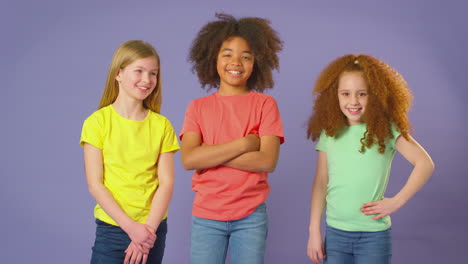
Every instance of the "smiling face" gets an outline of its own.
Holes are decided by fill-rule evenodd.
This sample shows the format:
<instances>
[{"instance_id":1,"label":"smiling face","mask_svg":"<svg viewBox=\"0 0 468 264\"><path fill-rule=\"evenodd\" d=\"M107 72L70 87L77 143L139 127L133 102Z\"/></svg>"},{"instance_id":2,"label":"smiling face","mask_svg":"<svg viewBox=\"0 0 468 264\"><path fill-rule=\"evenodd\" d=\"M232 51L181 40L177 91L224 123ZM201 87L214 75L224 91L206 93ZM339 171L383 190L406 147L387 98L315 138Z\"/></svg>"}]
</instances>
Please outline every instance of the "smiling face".
<instances>
[{"instance_id":1,"label":"smiling face","mask_svg":"<svg viewBox=\"0 0 468 264\"><path fill-rule=\"evenodd\" d=\"M339 80L338 89L338 97L341 110L346 117L349 125L357 125L362 123L363 121L362 117L365 112L368 100L368 88L365 80L363 77L361 72L344 72L341 76Z\"/></svg>"},{"instance_id":2,"label":"smiling face","mask_svg":"<svg viewBox=\"0 0 468 264\"><path fill-rule=\"evenodd\" d=\"M247 41L240 37L231 37L223 42L219 51L217 59L217 71L220 78L220 90L229 91L243 92L247 91L247 81L252 73L254 65L254 56Z\"/></svg>"},{"instance_id":3,"label":"smiling face","mask_svg":"<svg viewBox=\"0 0 468 264\"><path fill-rule=\"evenodd\" d=\"M156 58L152 57L146 57L148 58L139 59L128 65L124 68L120 70L116 78L119 84L119 96L124 96L129 97L136 100L142 101L149 96L156 86L157 82L158 66Z\"/></svg>"}]
</instances>

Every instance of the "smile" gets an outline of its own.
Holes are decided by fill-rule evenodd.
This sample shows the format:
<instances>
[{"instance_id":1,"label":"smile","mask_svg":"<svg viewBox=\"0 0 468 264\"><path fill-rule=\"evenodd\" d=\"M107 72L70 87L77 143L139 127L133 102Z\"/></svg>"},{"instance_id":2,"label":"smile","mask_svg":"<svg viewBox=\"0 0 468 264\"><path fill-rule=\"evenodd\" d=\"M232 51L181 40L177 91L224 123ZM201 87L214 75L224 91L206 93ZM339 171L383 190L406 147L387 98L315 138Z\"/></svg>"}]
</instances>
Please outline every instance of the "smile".
<instances>
[{"instance_id":1,"label":"smile","mask_svg":"<svg viewBox=\"0 0 468 264\"><path fill-rule=\"evenodd\" d=\"M227 72L233 75L239 75L243 72L238 71L230 70Z\"/></svg>"},{"instance_id":2,"label":"smile","mask_svg":"<svg viewBox=\"0 0 468 264\"><path fill-rule=\"evenodd\" d=\"M352 114L360 114L362 109L363 108L347 108L348 112Z\"/></svg>"},{"instance_id":3,"label":"smile","mask_svg":"<svg viewBox=\"0 0 468 264\"><path fill-rule=\"evenodd\" d=\"M138 89L145 91L149 90L149 87L145 87L137 86Z\"/></svg>"}]
</instances>

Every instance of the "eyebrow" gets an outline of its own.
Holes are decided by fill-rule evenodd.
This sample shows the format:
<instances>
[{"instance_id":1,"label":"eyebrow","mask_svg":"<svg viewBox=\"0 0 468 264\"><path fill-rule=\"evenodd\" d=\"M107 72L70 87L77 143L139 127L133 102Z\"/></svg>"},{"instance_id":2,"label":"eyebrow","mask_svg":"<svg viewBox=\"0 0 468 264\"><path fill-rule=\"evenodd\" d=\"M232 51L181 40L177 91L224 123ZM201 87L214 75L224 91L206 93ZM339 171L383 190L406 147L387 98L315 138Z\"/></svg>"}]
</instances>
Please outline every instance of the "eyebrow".
<instances>
[{"instance_id":1,"label":"eyebrow","mask_svg":"<svg viewBox=\"0 0 468 264\"><path fill-rule=\"evenodd\" d=\"M246 50L248 51L242 51L242 53L246 53L253 54L253 53L254 52L250 51ZM221 51L232 51L234 50L227 48L225 48Z\"/></svg>"},{"instance_id":2,"label":"eyebrow","mask_svg":"<svg viewBox=\"0 0 468 264\"><path fill-rule=\"evenodd\" d=\"M359 89L361 90L356 90L356 92L363 92L363 91L367 92L369 90L367 89ZM352 90L348 89L342 89L338 88L338 91L348 91L348 92Z\"/></svg>"},{"instance_id":3,"label":"eyebrow","mask_svg":"<svg viewBox=\"0 0 468 264\"><path fill-rule=\"evenodd\" d=\"M147 70L146 69L146 68L142 66L136 66L136 68L143 69ZM150 71L158 71L158 68L153 68L155 69L151 69Z\"/></svg>"}]
</instances>

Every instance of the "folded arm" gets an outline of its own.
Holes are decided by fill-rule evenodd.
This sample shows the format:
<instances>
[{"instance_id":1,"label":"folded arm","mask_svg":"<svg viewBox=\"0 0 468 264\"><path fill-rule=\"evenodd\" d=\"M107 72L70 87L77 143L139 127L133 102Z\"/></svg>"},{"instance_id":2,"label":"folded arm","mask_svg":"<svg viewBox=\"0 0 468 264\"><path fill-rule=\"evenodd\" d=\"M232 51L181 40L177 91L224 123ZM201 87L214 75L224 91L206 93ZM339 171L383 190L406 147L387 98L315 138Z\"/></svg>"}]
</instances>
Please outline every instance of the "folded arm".
<instances>
[{"instance_id":1,"label":"folded arm","mask_svg":"<svg viewBox=\"0 0 468 264\"><path fill-rule=\"evenodd\" d=\"M262 136L260 139L260 147L258 151L251 151L240 155L224 163L223 165L228 167L254 172L267 172L269 173L274 171L276 167L279 156L280 144L280 139L276 136Z\"/></svg>"},{"instance_id":2,"label":"folded arm","mask_svg":"<svg viewBox=\"0 0 468 264\"><path fill-rule=\"evenodd\" d=\"M210 168L218 166L244 153L257 150L259 149L259 140L257 135L250 135L233 140L224 144L210 145L202 145L202 139L199 133L193 132L186 132L183 136L182 140L181 155L182 164L186 170L198 170Z\"/></svg>"}]
</instances>

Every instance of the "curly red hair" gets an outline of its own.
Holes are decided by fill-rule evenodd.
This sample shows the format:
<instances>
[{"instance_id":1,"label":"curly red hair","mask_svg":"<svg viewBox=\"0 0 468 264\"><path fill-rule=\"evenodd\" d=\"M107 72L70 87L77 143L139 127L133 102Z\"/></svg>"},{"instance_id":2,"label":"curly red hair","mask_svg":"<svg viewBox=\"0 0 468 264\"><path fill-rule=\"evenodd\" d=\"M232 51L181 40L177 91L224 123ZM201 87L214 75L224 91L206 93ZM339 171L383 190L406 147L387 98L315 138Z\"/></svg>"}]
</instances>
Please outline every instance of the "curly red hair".
<instances>
[{"instance_id":1,"label":"curly red hair","mask_svg":"<svg viewBox=\"0 0 468 264\"><path fill-rule=\"evenodd\" d=\"M339 78L346 72L361 72L368 87L368 103L363 118L367 129L360 141L362 144L360 152L377 144L379 153L384 153L389 139L393 138L392 129L393 124L404 138L408 140L411 129L407 114L411 105L412 95L407 83L400 74L387 64L369 55L345 55L334 60L324 69L318 77L313 91L315 98L313 113L309 119L307 135L313 141L319 138L321 132L325 131L326 135L332 137L338 135L347 125L347 119L340 109L338 97L338 88Z\"/></svg>"}]
</instances>

